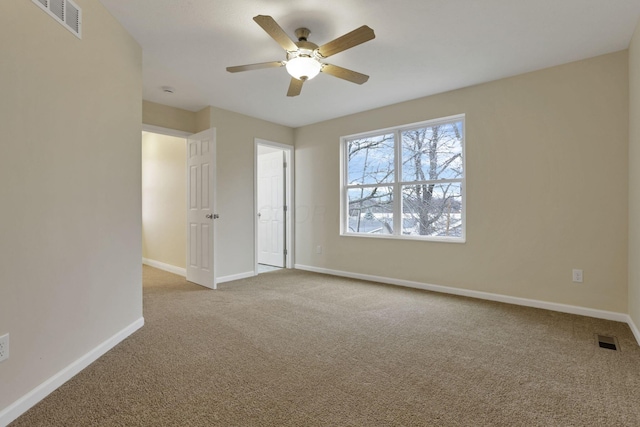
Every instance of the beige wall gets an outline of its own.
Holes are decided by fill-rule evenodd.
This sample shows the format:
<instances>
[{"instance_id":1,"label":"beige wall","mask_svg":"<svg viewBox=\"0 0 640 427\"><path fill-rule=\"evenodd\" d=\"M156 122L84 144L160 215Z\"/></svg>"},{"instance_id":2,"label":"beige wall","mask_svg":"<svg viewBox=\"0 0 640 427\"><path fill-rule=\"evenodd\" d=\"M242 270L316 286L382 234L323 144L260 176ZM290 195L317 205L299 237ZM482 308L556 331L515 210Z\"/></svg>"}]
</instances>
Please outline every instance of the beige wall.
<instances>
[{"instance_id":1,"label":"beige wall","mask_svg":"<svg viewBox=\"0 0 640 427\"><path fill-rule=\"evenodd\" d=\"M207 129L198 129L196 121L197 117L196 113L186 110L148 101L143 101L142 106L142 123L146 125L151 125L192 133Z\"/></svg>"},{"instance_id":2,"label":"beige wall","mask_svg":"<svg viewBox=\"0 0 640 427\"><path fill-rule=\"evenodd\" d=\"M144 258L183 268L186 268L186 139L143 132L142 143L142 252Z\"/></svg>"},{"instance_id":3,"label":"beige wall","mask_svg":"<svg viewBox=\"0 0 640 427\"><path fill-rule=\"evenodd\" d=\"M211 111L211 107L206 107L199 111L195 112L169 106L148 101L143 101L143 124L149 125L191 133L197 133L206 130L210 128Z\"/></svg>"},{"instance_id":4,"label":"beige wall","mask_svg":"<svg viewBox=\"0 0 640 427\"><path fill-rule=\"evenodd\" d=\"M207 107L195 113L195 126L196 132L204 131L211 128L211 107Z\"/></svg>"},{"instance_id":5,"label":"beige wall","mask_svg":"<svg viewBox=\"0 0 640 427\"><path fill-rule=\"evenodd\" d=\"M454 287L625 313L627 309L627 220L628 74L627 51L608 55L382 108L296 129L296 264ZM346 135L452 115L466 113L467 243L459 244L339 236L339 137ZM571 283L572 268L584 268L584 284ZM316 244L324 246L323 254L315 254Z\"/></svg>"},{"instance_id":6,"label":"beige wall","mask_svg":"<svg viewBox=\"0 0 640 427\"><path fill-rule=\"evenodd\" d=\"M217 208L220 218L216 223L216 277L224 277L251 272L254 268L254 166L254 139L258 138L293 146L294 129L214 107L207 107L195 113L145 101L143 105L143 123L156 126L190 132L199 132L212 127L216 129L217 151L217 183L216 190ZM147 254L154 250L150 241L146 241ZM176 252L172 257L186 259L186 253L183 257ZM184 264L169 263L183 268Z\"/></svg>"},{"instance_id":7,"label":"beige wall","mask_svg":"<svg viewBox=\"0 0 640 427\"><path fill-rule=\"evenodd\" d=\"M636 326L640 328L640 22L636 29L629 48L629 79L630 85L629 92L630 96L629 113L630 132L629 137L629 257L629 303L628 307L629 313Z\"/></svg>"},{"instance_id":8,"label":"beige wall","mask_svg":"<svg viewBox=\"0 0 640 427\"><path fill-rule=\"evenodd\" d=\"M217 276L221 277L250 272L254 270L254 228L255 218L254 195L254 139L258 138L293 146L293 129L222 109L210 107L211 126L216 128L217 150L217 208L220 218L216 223L216 262Z\"/></svg>"},{"instance_id":9,"label":"beige wall","mask_svg":"<svg viewBox=\"0 0 640 427\"><path fill-rule=\"evenodd\" d=\"M0 149L0 306L0 334L10 333L10 359L0 364L0 411L117 333L141 318L142 312L140 220L141 214L140 176L141 70L142 55L140 47L96 0L75 0L83 11L83 40L78 39L30 1L0 1L0 128L3 134Z\"/></svg>"}]
</instances>

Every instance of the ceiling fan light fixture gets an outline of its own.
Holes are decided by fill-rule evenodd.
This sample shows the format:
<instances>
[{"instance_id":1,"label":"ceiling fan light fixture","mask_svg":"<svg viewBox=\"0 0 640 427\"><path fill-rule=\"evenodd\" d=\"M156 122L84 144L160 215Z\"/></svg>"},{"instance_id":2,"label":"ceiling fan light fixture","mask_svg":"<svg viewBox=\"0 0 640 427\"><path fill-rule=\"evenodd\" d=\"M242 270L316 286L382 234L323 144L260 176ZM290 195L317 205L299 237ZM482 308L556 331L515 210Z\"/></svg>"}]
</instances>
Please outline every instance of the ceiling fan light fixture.
<instances>
[{"instance_id":1,"label":"ceiling fan light fixture","mask_svg":"<svg viewBox=\"0 0 640 427\"><path fill-rule=\"evenodd\" d=\"M303 81L312 79L319 74L322 68L322 64L314 58L307 56L298 56L287 61L286 67L287 72L293 77Z\"/></svg>"}]
</instances>

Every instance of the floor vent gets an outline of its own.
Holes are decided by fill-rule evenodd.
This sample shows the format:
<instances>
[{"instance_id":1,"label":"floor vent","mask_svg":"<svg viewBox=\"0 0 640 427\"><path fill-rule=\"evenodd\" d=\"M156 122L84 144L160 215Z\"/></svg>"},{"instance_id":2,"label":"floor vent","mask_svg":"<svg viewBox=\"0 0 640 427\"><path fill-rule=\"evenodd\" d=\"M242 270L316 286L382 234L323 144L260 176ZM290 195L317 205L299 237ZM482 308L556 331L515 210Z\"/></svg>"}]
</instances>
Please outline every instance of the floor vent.
<instances>
[{"instance_id":1,"label":"floor vent","mask_svg":"<svg viewBox=\"0 0 640 427\"><path fill-rule=\"evenodd\" d=\"M602 348L617 351L619 346L618 345L616 337L607 336L601 335L597 335L597 342L599 347Z\"/></svg>"},{"instance_id":2,"label":"floor vent","mask_svg":"<svg viewBox=\"0 0 640 427\"><path fill-rule=\"evenodd\" d=\"M71 0L32 0L32 2L38 6L52 17L59 23L79 38L83 38L81 36L82 10Z\"/></svg>"}]
</instances>

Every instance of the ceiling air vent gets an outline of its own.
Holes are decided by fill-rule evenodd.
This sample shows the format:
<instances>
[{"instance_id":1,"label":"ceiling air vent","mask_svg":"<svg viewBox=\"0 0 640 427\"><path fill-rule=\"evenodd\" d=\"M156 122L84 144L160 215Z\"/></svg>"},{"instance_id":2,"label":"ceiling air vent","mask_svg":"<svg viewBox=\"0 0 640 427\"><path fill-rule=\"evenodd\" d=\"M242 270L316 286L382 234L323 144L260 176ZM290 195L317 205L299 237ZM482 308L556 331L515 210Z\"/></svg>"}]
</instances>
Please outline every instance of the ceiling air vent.
<instances>
[{"instance_id":1,"label":"ceiling air vent","mask_svg":"<svg viewBox=\"0 0 640 427\"><path fill-rule=\"evenodd\" d=\"M46 12L58 22L79 38L81 38L81 32L82 10L71 0L31 0L37 5Z\"/></svg>"}]
</instances>

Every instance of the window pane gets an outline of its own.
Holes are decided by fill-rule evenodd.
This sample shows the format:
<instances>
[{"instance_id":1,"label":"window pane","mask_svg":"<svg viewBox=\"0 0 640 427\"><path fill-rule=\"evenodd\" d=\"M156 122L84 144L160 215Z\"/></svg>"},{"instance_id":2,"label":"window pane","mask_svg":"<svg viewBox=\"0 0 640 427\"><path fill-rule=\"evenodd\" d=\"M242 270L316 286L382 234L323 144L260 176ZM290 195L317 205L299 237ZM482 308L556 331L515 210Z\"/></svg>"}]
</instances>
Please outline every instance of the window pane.
<instances>
[{"instance_id":1,"label":"window pane","mask_svg":"<svg viewBox=\"0 0 640 427\"><path fill-rule=\"evenodd\" d=\"M402 186L402 205L403 209L402 218L402 235L411 235L449 237L462 237L462 196L460 183L447 183L443 184L423 184Z\"/></svg>"},{"instance_id":2,"label":"window pane","mask_svg":"<svg viewBox=\"0 0 640 427\"><path fill-rule=\"evenodd\" d=\"M463 177L462 146L462 120L452 123L442 124L404 131L401 133L402 141L402 181L420 181L446 179L455 179Z\"/></svg>"},{"instance_id":3,"label":"window pane","mask_svg":"<svg viewBox=\"0 0 640 427\"><path fill-rule=\"evenodd\" d=\"M349 203L348 214L348 232L379 234L393 234L393 199L391 187L377 187L375 188L353 188L348 190L348 199Z\"/></svg>"},{"instance_id":4,"label":"window pane","mask_svg":"<svg viewBox=\"0 0 640 427\"><path fill-rule=\"evenodd\" d=\"M347 167L348 173L348 185L386 183L394 181L394 134L388 134L352 140L348 142L347 147L348 163Z\"/></svg>"}]
</instances>

